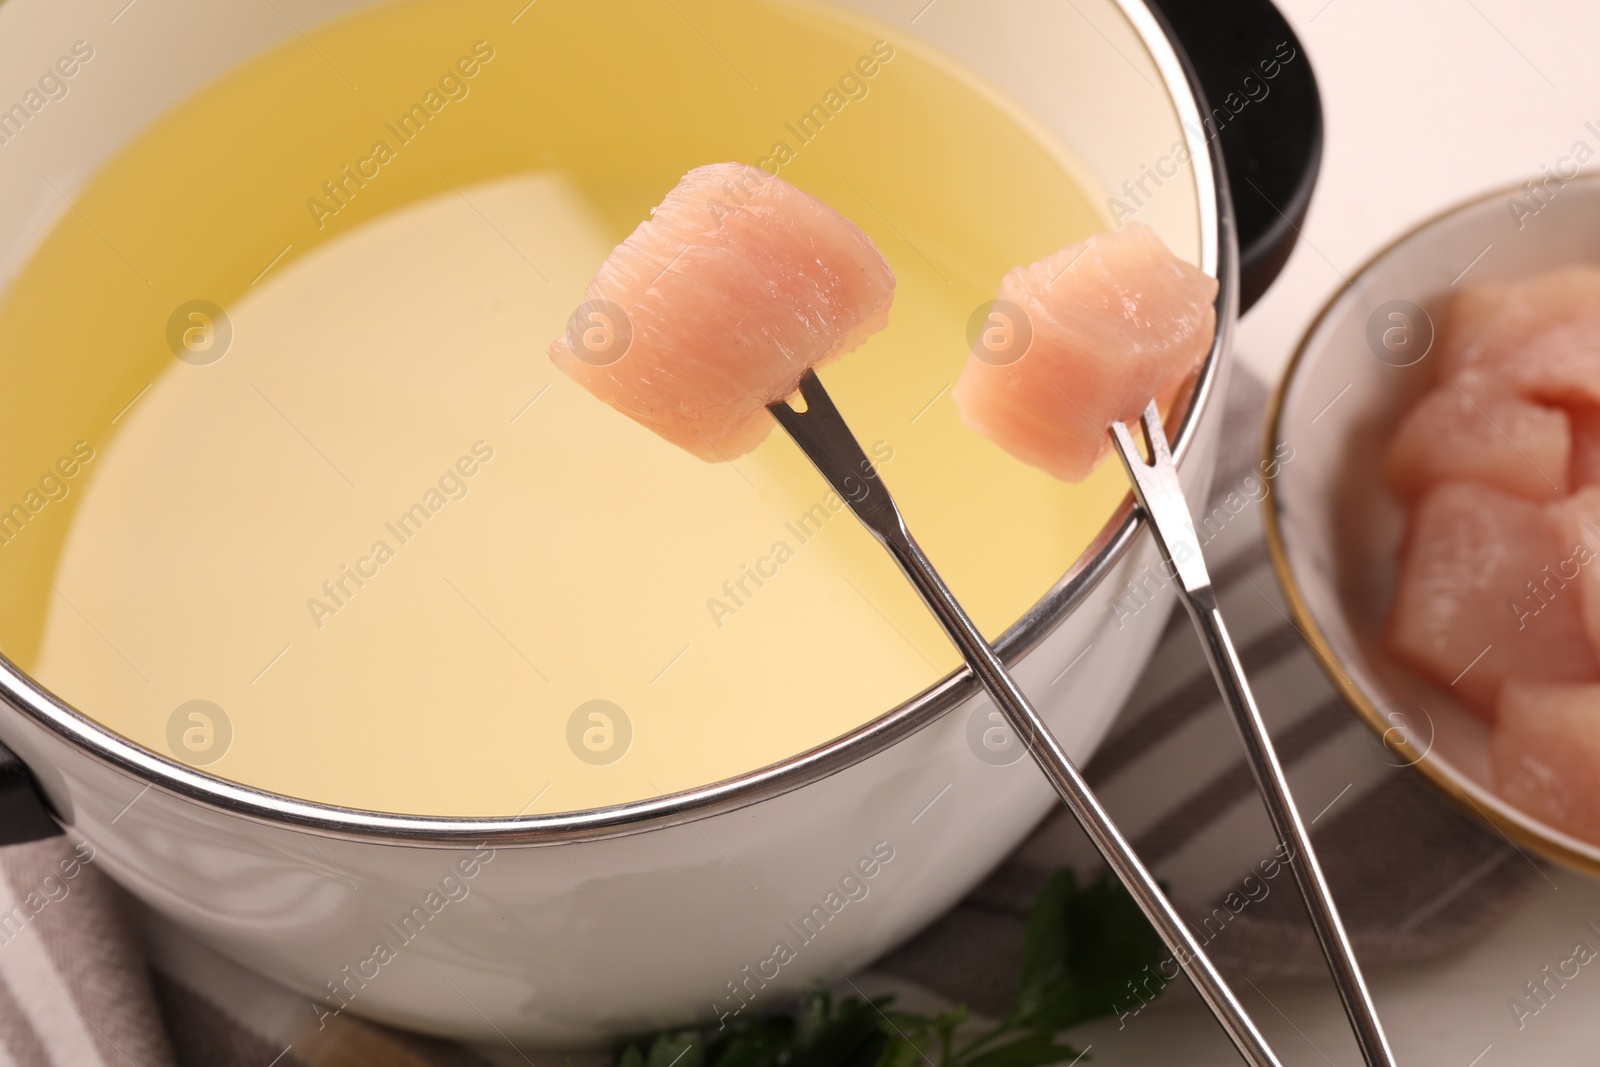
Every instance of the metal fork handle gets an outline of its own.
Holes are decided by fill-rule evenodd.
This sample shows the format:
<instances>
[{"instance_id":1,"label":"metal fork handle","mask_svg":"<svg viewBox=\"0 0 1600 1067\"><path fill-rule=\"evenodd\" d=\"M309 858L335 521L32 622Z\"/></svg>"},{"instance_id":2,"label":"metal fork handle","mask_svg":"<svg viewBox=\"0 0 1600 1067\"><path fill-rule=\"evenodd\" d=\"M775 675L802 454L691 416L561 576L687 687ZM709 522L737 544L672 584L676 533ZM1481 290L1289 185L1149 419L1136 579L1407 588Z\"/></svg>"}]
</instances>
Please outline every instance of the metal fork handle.
<instances>
[{"instance_id":1,"label":"metal fork handle","mask_svg":"<svg viewBox=\"0 0 1600 1067\"><path fill-rule=\"evenodd\" d=\"M1112 437L1132 483L1137 500L1150 521L1162 555L1176 575L1185 607L1199 634L1210 668L1238 729L1249 762L1278 840L1292 849L1291 869L1363 1056L1369 1067L1394 1067L1393 1054L1304 823L1216 601L1193 520L1174 465L1156 404L1151 403L1140 421L1149 461L1141 456L1129 427L1120 421L1112 425Z\"/></svg>"},{"instance_id":2,"label":"metal fork handle","mask_svg":"<svg viewBox=\"0 0 1600 1067\"><path fill-rule=\"evenodd\" d=\"M806 373L800 384L803 412L779 401L768 409L871 533L889 550L1088 836L1147 917L1247 1063L1255 1067L1279 1067L1279 1062L1191 931L1111 819L1068 756L911 535L898 508L813 371Z\"/></svg>"}]
</instances>

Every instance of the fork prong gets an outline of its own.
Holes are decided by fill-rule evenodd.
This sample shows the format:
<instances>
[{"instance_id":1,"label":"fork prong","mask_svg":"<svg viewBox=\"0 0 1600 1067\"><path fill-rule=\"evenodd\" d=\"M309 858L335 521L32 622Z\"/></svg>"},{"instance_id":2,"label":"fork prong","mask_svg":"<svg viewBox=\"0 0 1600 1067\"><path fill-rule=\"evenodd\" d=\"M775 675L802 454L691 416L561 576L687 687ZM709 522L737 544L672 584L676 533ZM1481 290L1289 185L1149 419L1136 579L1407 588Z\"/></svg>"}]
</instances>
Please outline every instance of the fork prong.
<instances>
[{"instance_id":1,"label":"fork prong","mask_svg":"<svg viewBox=\"0 0 1600 1067\"><path fill-rule=\"evenodd\" d=\"M1127 424L1119 420L1111 423L1111 430L1117 444L1124 455L1138 456L1137 444Z\"/></svg>"},{"instance_id":2,"label":"fork prong","mask_svg":"<svg viewBox=\"0 0 1600 1067\"><path fill-rule=\"evenodd\" d=\"M1171 452L1157 404L1153 399L1147 406L1141 417L1141 422L1150 450L1152 465L1158 465L1163 461L1171 462Z\"/></svg>"},{"instance_id":3,"label":"fork prong","mask_svg":"<svg viewBox=\"0 0 1600 1067\"><path fill-rule=\"evenodd\" d=\"M802 396L808 407L820 401L826 401L831 407L831 401L814 369L810 368L801 377L798 390Z\"/></svg>"}]
</instances>

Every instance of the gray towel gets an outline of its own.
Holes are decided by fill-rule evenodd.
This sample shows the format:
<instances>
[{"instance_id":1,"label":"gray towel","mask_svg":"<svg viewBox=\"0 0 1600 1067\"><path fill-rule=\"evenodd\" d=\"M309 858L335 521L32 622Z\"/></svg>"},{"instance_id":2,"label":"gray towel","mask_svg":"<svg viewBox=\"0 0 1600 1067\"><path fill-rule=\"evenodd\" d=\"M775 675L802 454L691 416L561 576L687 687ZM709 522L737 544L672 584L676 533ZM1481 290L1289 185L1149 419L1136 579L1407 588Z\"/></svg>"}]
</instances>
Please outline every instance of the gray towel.
<instances>
[{"instance_id":1,"label":"gray towel","mask_svg":"<svg viewBox=\"0 0 1600 1067\"><path fill-rule=\"evenodd\" d=\"M218 956L125 898L95 867L92 851L57 838L0 851L0 1067L388 1067L438 1067L533 1062L531 1048L466 1049L339 1015L320 1031L306 1000ZM1502 838L1460 815L1375 740L1334 693L1289 622L1261 541L1261 511L1267 490L1255 455L1266 391L1241 369L1228 395L1227 438L1215 483L1206 552L1223 606L1362 959L1371 965L1420 958L1460 945L1499 915L1538 870ZM1166 882L1221 966L1237 975L1281 978L1324 973L1290 875L1274 858L1273 840L1230 721L1220 703L1187 620L1134 590L1101 589L1088 609L1113 612L1132 625L1165 625L1155 663L1085 773L1140 852ZM1100 863L1071 819L1059 809L967 900L874 968L874 983L968 1004L980 1014L1004 1015L1014 999L1027 903L1051 873L1066 865L1090 875Z\"/></svg>"}]
</instances>

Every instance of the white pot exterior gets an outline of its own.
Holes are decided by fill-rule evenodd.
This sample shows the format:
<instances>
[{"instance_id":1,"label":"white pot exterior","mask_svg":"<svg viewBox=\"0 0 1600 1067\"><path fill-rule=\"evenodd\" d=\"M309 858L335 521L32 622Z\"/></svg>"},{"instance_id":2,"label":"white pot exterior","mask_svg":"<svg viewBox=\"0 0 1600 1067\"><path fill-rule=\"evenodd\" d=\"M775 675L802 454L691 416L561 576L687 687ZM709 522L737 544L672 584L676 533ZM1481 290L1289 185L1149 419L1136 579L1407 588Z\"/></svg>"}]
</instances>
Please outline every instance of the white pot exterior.
<instances>
[{"instance_id":1,"label":"white pot exterior","mask_svg":"<svg viewBox=\"0 0 1600 1067\"><path fill-rule=\"evenodd\" d=\"M28 763L71 833L94 844L97 863L140 899L232 958L334 1007L328 984L344 984L351 1011L452 1037L575 1046L735 1008L730 982L769 1003L861 967L949 908L1009 852L1055 799L1029 761L999 768L976 759L966 740L974 697L920 731L944 700L923 700L819 753L722 790L636 806L650 821L605 830L603 812L586 829L559 818L492 821L412 820L367 818L237 788L133 748L53 701L3 663L0 739ZM941 18L911 27L1009 92L1076 150L1100 188L1113 188L1170 149L1195 109L1175 60L1148 14L1136 4L945 3ZM290 32L284 24L200 5L166 4L98 33L123 35L99 53L122 92L59 116L0 179L0 238L11 243L13 270L43 175L90 170L136 129L211 77ZM1132 541L1122 515L1073 589L1077 605L1054 627L1033 625L1015 674L1073 757L1084 760L1105 733L1155 645L1166 612L1146 612L1119 628L1106 594L1158 559L1148 536ZM1140 215L1223 279L1216 362L1231 335L1235 290L1227 208L1204 147L1182 186ZM22 70L81 32L67 6L12 0L0 7L0 64ZM1179 466L1190 494L1204 496L1220 427L1222 368L1214 365L1202 387L1200 417L1186 428ZM791 929L874 847L892 857L809 943ZM361 4L299 4L290 13L303 27ZM1147 90L1107 107L1107 89L1137 76ZM419 904L426 918L408 943L394 927ZM474 855L473 839L493 855L466 879L456 865ZM378 942L399 948L391 960L372 963ZM777 942L795 952L772 976ZM895 14L876 1L854 5L888 18ZM1084 16L1113 38L1085 32ZM188 66L163 65L181 52Z\"/></svg>"}]
</instances>

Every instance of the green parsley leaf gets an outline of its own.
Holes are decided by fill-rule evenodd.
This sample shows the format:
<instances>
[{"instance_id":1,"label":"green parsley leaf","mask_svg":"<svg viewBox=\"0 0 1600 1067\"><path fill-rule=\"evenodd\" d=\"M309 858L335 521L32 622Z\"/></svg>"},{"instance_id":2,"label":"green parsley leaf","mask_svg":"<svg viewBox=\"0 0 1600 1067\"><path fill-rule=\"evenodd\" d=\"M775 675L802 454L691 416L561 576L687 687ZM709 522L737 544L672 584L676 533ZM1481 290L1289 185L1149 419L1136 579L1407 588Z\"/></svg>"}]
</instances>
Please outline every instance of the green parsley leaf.
<instances>
[{"instance_id":1,"label":"green parsley leaf","mask_svg":"<svg viewBox=\"0 0 1600 1067\"><path fill-rule=\"evenodd\" d=\"M1123 887L1106 875L1087 887L1079 888L1070 869L1054 876L1031 907L1015 1022L1030 1029L1052 1033L1141 1004L1136 988L1149 998L1165 984L1156 970L1167 954L1163 943Z\"/></svg>"},{"instance_id":2,"label":"green parsley leaf","mask_svg":"<svg viewBox=\"0 0 1600 1067\"><path fill-rule=\"evenodd\" d=\"M1124 889L1107 875L1081 889L1069 870L1054 877L1031 905L1017 1007L1008 1019L956 1045L956 1033L969 1015L964 1007L934 1016L896 1010L890 997L871 1000L814 992L791 1011L765 1016L739 1016L724 1028L666 1032L623 1047L615 1067L1042 1067L1073 1062L1084 1057L1057 1037L1061 1030L1135 1005L1135 986L1146 999L1160 990L1159 978L1150 978L1165 957L1162 943Z\"/></svg>"}]
</instances>

